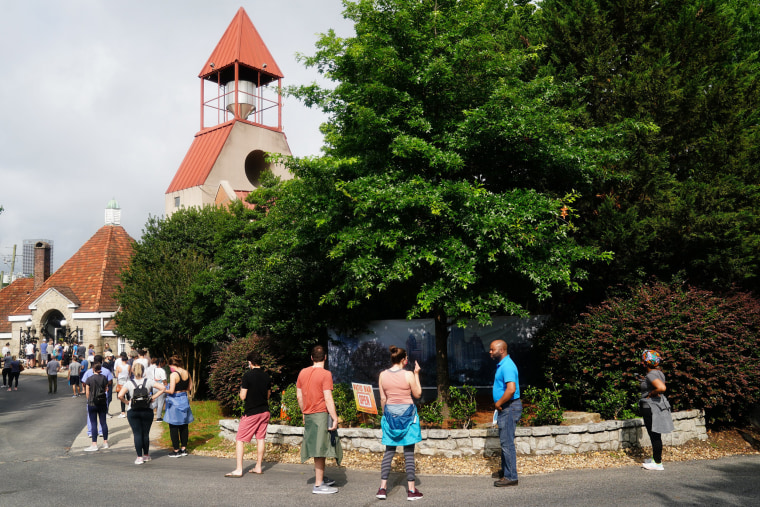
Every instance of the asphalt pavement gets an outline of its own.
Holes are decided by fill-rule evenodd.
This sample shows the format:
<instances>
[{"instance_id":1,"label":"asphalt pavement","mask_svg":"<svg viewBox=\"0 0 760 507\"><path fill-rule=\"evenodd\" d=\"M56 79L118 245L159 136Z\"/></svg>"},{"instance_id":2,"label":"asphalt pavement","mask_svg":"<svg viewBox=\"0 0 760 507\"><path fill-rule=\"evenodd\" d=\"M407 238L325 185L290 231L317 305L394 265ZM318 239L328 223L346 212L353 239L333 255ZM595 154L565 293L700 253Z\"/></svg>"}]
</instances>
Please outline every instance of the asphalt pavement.
<instances>
[{"instance_id":1,"label":"asphalt pavement","mask_svg":"<svg viewBox=\"0 0 760 507\"><path fill-rule=\"evenodd\" d=\"M111 449L91 453L82 451L89 443L84 427L84 406L82 398L77 399L65 394L47 395L47 378L24 374L17 392L0 391L0 505L59 506L91 502L116 506L149 503L165 506L310 505L383 505L406 503L406 484L404 474L391 473L388 500L375 499L380 471L364 472L328 465L327 474L335 480L340 493L333 495L315 495L310 492L314 481L313 464L291 465L264 462L264 474L246 474L240 479L225 478L224 474L235 468L233 459L193 456L170 458L168 449L152 449L152 462L134 466L135 453L126 419L109 419ZM760 506L760 457L752 455L701 461L666 463L664 472L647 471L639 467L593 470L572 470L532 476L521 475L518 487L494 488L489 477L426 475L418 476L418 487L425 495L420 504L460 507L470 505L570 506L713 505ZM110 411L117 415L119 407L116 401ZM246 460L246 471L255 464Z\"/></svg>"}]
</instances>

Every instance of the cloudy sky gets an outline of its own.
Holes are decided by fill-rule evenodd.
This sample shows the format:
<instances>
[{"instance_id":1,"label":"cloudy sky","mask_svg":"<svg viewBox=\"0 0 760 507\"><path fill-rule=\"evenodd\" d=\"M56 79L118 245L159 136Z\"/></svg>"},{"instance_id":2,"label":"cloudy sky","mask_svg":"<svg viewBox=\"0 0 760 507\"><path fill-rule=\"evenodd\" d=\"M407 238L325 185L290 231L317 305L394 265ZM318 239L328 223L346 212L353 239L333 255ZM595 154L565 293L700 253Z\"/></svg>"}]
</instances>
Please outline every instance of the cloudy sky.
<instances>
[{"instance_id":1,"label":"cloudy sky","mask_svg":"<svg viewBox=\"0 0 760 507\"><path fill-rule=\"evenodd\" d=\"M0 82L0 205L6 209L0 216L0 270L9 273L13 245L17 245L16 272L21 271L22 242L26 239L48 239L54 242L54 270L59 267L104 224L104 209L109 200L115 197L122 210L122 224L132 237L139 240L148 217L163 215L164 194L200 126L200 97L199 72L241 5L247 12L285 76L284 86L318 81L317 73L296 62L296 53L312 54L318 35L332 28L340 35L351 35L353 25L342 17L341 0L0 0L0 53L4 77ZM283 128L294 156L318 154L322 141L318 128L325 117L288 98L283 109Z\"/></svg>"}]
</instances>

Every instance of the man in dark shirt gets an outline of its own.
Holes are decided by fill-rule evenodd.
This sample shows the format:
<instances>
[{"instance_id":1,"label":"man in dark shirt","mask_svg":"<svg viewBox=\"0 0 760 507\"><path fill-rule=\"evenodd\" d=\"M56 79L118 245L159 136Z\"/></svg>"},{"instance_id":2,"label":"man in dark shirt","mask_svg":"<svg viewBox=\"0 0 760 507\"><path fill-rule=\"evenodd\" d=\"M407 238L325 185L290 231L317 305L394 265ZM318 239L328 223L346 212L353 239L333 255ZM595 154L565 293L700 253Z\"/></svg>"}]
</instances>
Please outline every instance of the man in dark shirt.
<instances>
[{"instance_id":1,"label":"man in dark shirt","mask_svg":"<svg viewBox=\"0 0 760 507\"><path fill-rule=\"evenodd\" d=\"M245 443L250 442L255 435L257 442L257 464L250 472L262 474L262 466L265 448L265 439L270 415L268 402L271 392L271 385L269 376L260 366L260 357L257 352L253 351L248 354L247 358L249 369L243 376L241 384L240 397L244 402L244 414L240 421L236 439L236 469L224 476L237 478L243 475L243 459Z\"/></svg>"}]
</instances>

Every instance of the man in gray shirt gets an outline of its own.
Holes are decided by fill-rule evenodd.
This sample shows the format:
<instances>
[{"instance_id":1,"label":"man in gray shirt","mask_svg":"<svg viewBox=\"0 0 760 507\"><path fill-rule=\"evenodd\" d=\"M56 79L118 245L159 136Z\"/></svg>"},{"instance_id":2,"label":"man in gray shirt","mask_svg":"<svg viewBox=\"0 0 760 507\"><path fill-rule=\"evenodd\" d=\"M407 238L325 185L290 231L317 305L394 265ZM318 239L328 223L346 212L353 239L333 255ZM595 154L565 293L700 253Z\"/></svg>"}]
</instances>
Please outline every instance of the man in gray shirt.
<instances>
[{"instance_id":1,"label":"man in gray shirt","mask_svg":"<svg viewBox=\"0 0 760 507\"><path fill-rule=\"evenodd\" d=\"M82 366L75 357L69 366L68 373L69 385L72 386L73 392L73 396L71 397L76 397L84 393L80 382Z\"/></svg>"},{"instance_id":2,"label":"man in gray shirt","mask_svg":"<svg viewBox=\"0 0 760 507\"><path fill-rule=\"evenodd\" d=\"M49 385L49 394L53 394L57 393L58 377L58 373L60 369L60 363L54 358L50 361L49 361L46 367Z\"/></svg>"}]
</instances>

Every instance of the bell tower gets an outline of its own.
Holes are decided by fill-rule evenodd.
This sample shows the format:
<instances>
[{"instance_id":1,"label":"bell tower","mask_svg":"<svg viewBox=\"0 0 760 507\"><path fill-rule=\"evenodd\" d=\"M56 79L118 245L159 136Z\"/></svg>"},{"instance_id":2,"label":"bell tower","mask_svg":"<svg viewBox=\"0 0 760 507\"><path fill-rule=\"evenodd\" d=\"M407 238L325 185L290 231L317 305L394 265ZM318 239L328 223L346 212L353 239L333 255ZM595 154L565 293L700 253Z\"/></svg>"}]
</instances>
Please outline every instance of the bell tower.
<instances>
[{"instance_id":1,"label":"bell tower","mask_svg":"<svg viewBox=\"0 0 760 507\"><path fill-rule=\"evenodd\" d=\"M200 72L201 84L201 130L207 127L219 124L231 119L247 120L257 125L282 132L281 113L282 104L280 93L282 74L277 64L243 8L241 7Z\"/></svg>"},{"instance_id":2,"label":"bell tower","mask_svg":"<svg viewBox=\"0 0 760 507\"><path fill-rule=\"evenodd\" d=\"M290 179L290 173L281 165L271 165L265 160L268 153L291 154L282 126L282 100L280 92L283 76L276 62L243 8L241 7L199 73L201 84L200 95L200 129L165 194L165 211L167 216L182 207L226 204L237 199L244 199L248 193L258 187L261 172L268 169L283 179Z\"/></svg>"}]
</instances>

